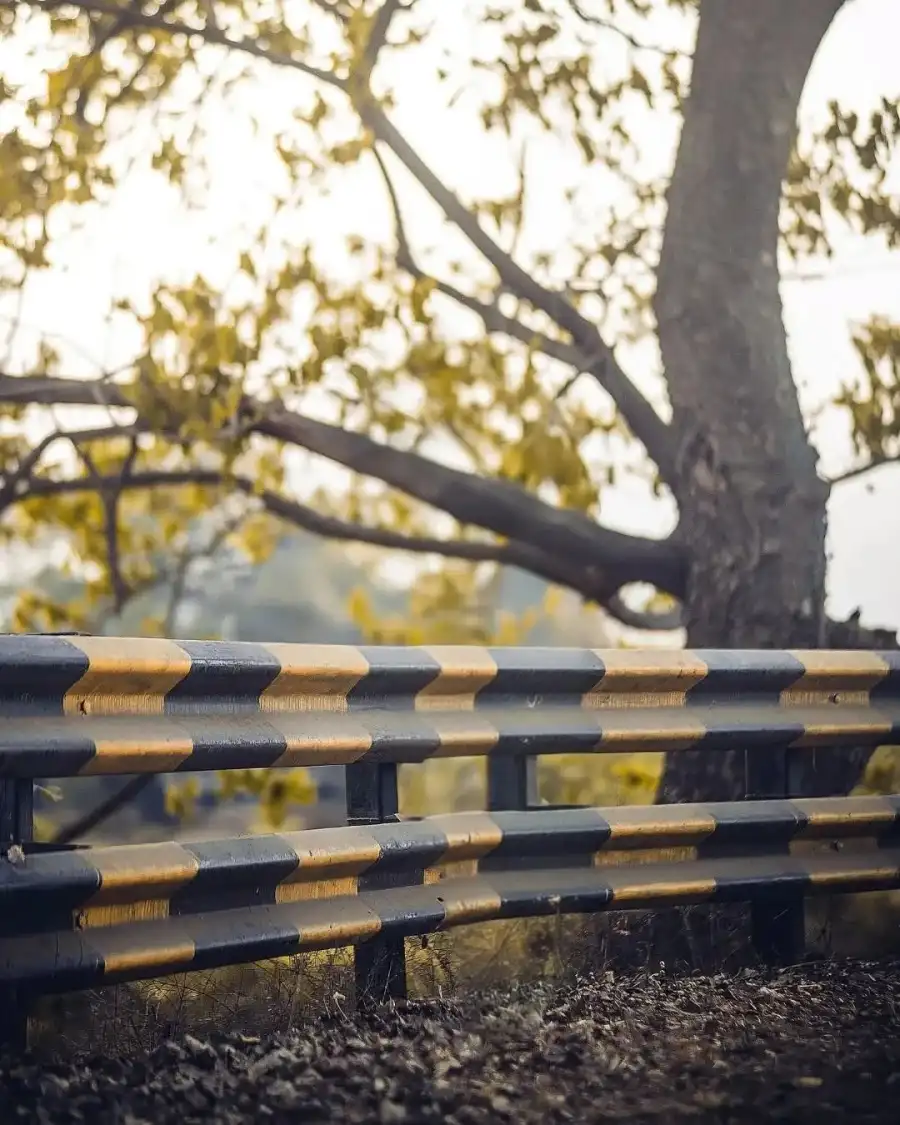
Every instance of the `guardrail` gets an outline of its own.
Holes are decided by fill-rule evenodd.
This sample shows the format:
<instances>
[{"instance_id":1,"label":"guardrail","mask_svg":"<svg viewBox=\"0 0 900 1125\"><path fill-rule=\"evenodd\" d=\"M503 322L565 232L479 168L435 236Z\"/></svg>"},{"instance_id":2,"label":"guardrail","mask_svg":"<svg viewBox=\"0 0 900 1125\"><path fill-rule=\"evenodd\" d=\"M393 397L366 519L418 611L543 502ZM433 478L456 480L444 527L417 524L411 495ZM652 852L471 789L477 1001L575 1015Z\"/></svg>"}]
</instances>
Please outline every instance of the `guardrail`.
<instances>
[{"instance_id":1,"label":"guardrail","mask_svg":"<svg viewBox=\"0 0 900 1125\"><path fill-rule=\"evenodd\" d=\"M803 900L808 895L900 888L900 797L789 799L792 756L823 747L900 742L900 653L631 651L619 650L352 647L7 635L0 640L0 1015L5 1039L21 1043L29 1005L37 994L354 944L358 998L378 999L405 993L405 938L487 919L724 901L751 902L755 948L766 959L793 960L803 952ZM31 842L33 779L322 764L347 766L347 827L193 843L56 848ZM598 809L538 807L534 764L538 754L746 750L749 802ZM454 756L486 756L488 764L487 812L404 819L398 807L397 766ZM616 852L669 848L688 849L685 860L615 864ZM855 842L849 850L797 851L797 841Z\"/></svg>"}]
</instances>

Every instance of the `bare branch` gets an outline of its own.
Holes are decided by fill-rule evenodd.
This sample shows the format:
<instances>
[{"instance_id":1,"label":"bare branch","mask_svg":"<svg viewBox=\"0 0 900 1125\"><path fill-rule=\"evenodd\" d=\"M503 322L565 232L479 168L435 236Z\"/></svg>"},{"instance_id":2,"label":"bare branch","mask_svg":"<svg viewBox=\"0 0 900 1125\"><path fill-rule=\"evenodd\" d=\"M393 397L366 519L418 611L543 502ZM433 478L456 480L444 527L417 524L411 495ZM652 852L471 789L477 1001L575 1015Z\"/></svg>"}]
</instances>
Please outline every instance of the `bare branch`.
<instances>
[{"instance_id":1,"label":"bare branch","mask_svg":"<svg viewBox=\"0 0 900 1125\"><path fill-rule=\"evenodd\" d=\"M104 823L133 800L157 778L157 774L142 774L131 778L105 800L71 824L60 829L53 838L52 843L59 845L70 844Z\"/></svg>"},{"instance_id":2,"label":"bare branch","mask_svg":"<svg viewBox=\"0 0 900 1125\"><path fill-rule=\"evenodd\" d=\"M27 490L28 482L39 464L43 456L56 441L65 440L78 447L93 441L115 436L131 436L138 432L139 427L133 426L125 427L106 426L102 427L75 431L57 429L49 433L33 448L12 473L5 478L0 493L0 515L8 507L24 497L20 490ZM1 390L0 401L3 401Z\"/></svg>"},{"instance_id":3,"label":"bare branch","mask_svg":"<svg viewBox=\"0 0 900 1125\"><path fill-rule=\"evenodd\" d=\"M548 337L516 319L503 313L497 302L487 303L461 291L449 283L429 276L418 264L412 252L395 186L383 158L376 148L372 151L383 177L391 206L397 244L396 264L416 279L428 278L433 281L436 290L479 316L488 332L499 332L537 349L549 357L576 368L582 374L589 365L589 361L576 346Z\"/></svg>"},{"instance_id":4,"label":"bare branch","mask_svg":"<svg viewBox=\"0 0 900 1125\"><path fill-rule=\"evenodd\" d=\"M584 23L601 28L606 31L613 33L637 51L649 52L669 57L673 52L657 44L646 43L622 28L612 20L588 12L579 0L567 0L568 6L577 17Z\"/></svg>"},{"instance_id":5,"label":"bare branch","mask_svg":"<svg viewBox=\"0 0 900 1125\"><path fill-rule=\"evenodd\" d=\"M442 465L420 455L385 446L364 435L288 412L272 412L256 422L255 431L302 447L383 482L464 522L540 549L571 555L572 561L588 567L599 565L618 574L617 586L630 581L646 581L676 595L683 587L684 571L681 550L670 540L660 541L631 536L602 528L580 513L554 507L509 481L481 477Z\"/></svg>"},{"instance_id":6,"label":"bare branch","mask_svg":"<svg viewBox=\"0 0 900 1125\"><path fill-rule=\"evenodd\" d=\"M244 37L232 37L210 23L201 26L170 19L156 13L151 15L132 6L129 13L129 26L139 26L199 39L235 52L259 58L277 66L296 70L337 89L345 90L345 82L334 74L303 62L293 56L268 48L264 41L260 42ZM28 6L49 11L54 11L61 8L76 8L84 12L105 15L118 19L122 16L124 5L102 0L26 0ZM17 0L0 0L0 7L18 7Z\"/></svg>"},{"instance_id":7,"label":"bare branch","mask_svg":"<svg viewBox=\"0 0 900 1125\"><path fill-rule=\"evenodd\" d=\"M131 590L121 570L119 542L119 510L123 487L131 472L139 450L137 438L133 437L129 453L125 459L117 485L112 490L102 492L104 506L108 564L113 593L115 611L119 612L129 597Z\"/></svg>"},{"instance_id":8,"label":"bare branch","mask_svg":"<svg viewBox=\"0 0 900 1125\"><path fill-rule=\"evenodd\" d=\"M674 453L669 428L651 404L628 378L595 328L562 294L546 289L512 259L484 230L477 219L423 161L378 105L369 100L356 107L363 121L378 139L390 149L438 205L447 217L496 270L503 285L510 291L549 317L571 336L584 358L584 367L610 395L630 428L657 464L664 479L673 480L675 475Z\"/></svg>"},{"instance_id":9,"label":"bare branch","mask_svg":"<svg viewBox=\"0 0 900 1125\"><path fill-rule=\"evenodd\" d=\"M868 463L851 468L827 480L829 486L834 486L860 477L884 466L894 464L900 464L900 453L890 455L879 455L871 459Z\"/></svg>"},{"instance_id":10,"label":"bare branch","mask_svg":"<svg viewBox=\"0 0 900 1125\"><path fill-rule=\"evenodd\" d=\"M518 264L488 235L476 218L426 164L370 95L360 90L356 107L361 119L377 139L388 146L431 197L447 217L496 270L505 288L541 311L568 333L586 359L585 368L612 398L629 427L657 464L663 480L674 481L676 470L673 445L667 424L629 379L595 327L562 294L546 289ZM203 41L266 60L274 65L295 69L351 96L351 88L343 79L286 54L268 49L264 42L229 36L213 25L196 26L141 12L133 14L133 24L198 38ZM69 6L117 17L121 16L122 6L102 0L28 0L34 6L49 10ZM385 3L392 16L398 5ZM7 7L10 0L0 0Z\"/></svg>"},{"instance_id":11,"label":"bare branch","mask_svg":"<svg viewBox=\"0 0 900 1125\"><path fill-rule=\"evenodd\" d=\"M620 623L630 628L643 631L672 631L684 627L683 613L680 607L665 611L658 612L634 610L625 603L620 594L616 594L602 605L608 614Z\"/></svg>"}]
</instances>

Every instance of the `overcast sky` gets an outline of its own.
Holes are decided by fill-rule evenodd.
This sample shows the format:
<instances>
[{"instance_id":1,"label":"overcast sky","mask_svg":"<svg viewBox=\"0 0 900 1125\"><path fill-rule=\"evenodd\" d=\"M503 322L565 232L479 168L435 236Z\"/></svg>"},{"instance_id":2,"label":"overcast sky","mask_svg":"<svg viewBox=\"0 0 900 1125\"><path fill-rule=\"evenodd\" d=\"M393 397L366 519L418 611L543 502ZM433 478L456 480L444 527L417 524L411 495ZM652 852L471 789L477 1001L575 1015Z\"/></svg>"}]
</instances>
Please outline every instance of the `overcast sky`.
<instances>
[{"instance_id":1,"label":"overcast sky","mask_svg":"<svg viewBox=\"0 0 900 1125\"><path fill-rule=\"evenodd\" d=\"M213 276L230 264L229 238L240 230L243 219L264 207L278 173L269 149L255 145L231 107L212 122L213 189L203 216L185 214L176 196L151 176L134 176L110 207L60 247L59 266L30 289L24 319L31 329L51 332L68 342L65 351L73 371L91 372L96 364L111 365L127 356L134 340L109 331L105 316L112 293L140 293L156 276L189 277L200 267ZM819 278L784 283L786 321L798 384L805 402L819 402L852 374L855 361L848 342L850 323L876 312L900 319L900 256L849 237ZM900 468L887 468L839 488L831 504L829 585L832 611L842 615L859 605L867 622L900 628ZM484 196L509 184L509 155L478 132L474 97L447 110L428 76L436 58L426 50L391 74L399 95L395 120L429 163L460 193ZM834 96L863 108L882 96L900 97L896 52L900 37L900 4L895 0L852 0L835 23L816 60L807 86L802 113L813 113ZM375 239L389 237L389 217L376 181L351 170L328 199L305 206L296 219L299 236L314 235L339 271L346 264L342 236L353 228ZM557 205L563 183L578 170L563 159L551 139L537 140L531 150L531 231L538 242L564 241L572 228L565 208ZM603 501L603 518L622 529L660 533L667 516L635 485L608 494ZM247 106L263 110L273 130L288 121L296 77L260 70L253 86L241 95ZM825 426L819 441L825 471L833 473L851 462L845 427L837 417ZM662 168L671 160L674 135L670 122L636 121L640 143ZM404 194L411 235L427 243L437 231L433 206L407 187ZM443 5L436 43L463 51L469 31L454 5ZM643 383L640 357L627 357L639 381Z\"/></svg>"}]
</instances>

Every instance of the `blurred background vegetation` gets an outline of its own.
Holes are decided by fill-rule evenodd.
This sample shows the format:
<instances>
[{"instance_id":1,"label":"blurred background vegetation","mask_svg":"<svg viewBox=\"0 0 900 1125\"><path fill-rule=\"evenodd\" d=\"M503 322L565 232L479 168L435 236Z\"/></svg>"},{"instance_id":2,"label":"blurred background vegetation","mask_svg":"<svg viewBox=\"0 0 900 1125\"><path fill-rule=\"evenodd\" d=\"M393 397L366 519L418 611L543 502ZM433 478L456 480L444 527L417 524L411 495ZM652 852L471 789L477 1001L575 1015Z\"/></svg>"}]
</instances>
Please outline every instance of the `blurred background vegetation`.
<instances>
[{"instance_id":1,"label":"blurred background vegetation","mask_svg":"<svg viewBox=\"0 0 900 1125\"><path fill-rule=\"evenodd\" d=\"M127 636L154 634L247 641L331 643L517 643L601 647L612 644L603 614L533 576L508 567L499 570L489 589L472 587L466 598L465 573L426 574L405 589L373 578L371 551L341 547L301 531L280 536L267 558L258 562L226 543L195 561L178 585L160 583L129 602L120 614L99 615L92 623L95 632ZM344 803L342 767L307 770L251 771L155 779L131 802L86 836L87 841L166 838L342 823ZM570 755L542 760L539 777L542 797L550 802L611 804L653 800L662 762L657 755L616 755L593 757ZM472 758L402 768L402 808L411 815L484 807L484 763ZM43 784L36 800L38 837L48 839L122 787L122 778L80 778ZM7 630L15 624L13 614L22 604L71 605L79 600L82 583L50 560L34 567L27 586L11 582L0 584L0 607ZM441 615L439 582L447 586L446 612ZM427 599L428 614L417 613L417 599Z\"/></svg>"}]
</instances>

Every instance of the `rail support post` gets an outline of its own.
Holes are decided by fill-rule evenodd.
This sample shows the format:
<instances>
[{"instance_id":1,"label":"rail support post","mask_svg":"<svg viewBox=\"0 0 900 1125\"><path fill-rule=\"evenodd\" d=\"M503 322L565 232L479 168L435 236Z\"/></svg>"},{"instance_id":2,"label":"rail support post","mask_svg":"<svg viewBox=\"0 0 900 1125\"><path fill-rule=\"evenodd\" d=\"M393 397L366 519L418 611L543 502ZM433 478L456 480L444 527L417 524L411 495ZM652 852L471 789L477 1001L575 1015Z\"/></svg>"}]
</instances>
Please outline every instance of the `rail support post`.
<instances>
[{"instance_id":1,"label":"rail support post","mask_svg":"<svg viewBox=\"0 0 900 1125\"><path fill-rule=\"evenodd\" d=\"M377 936L356 947L354 955L356 1000L357 1008L372 1007L390 1000L406 999L407 991L405 938L401 936ZM349 765L346 771L348 824L363 826L398 820L398 766L394 763L363 763ZM408 885L409 878L401 872L376 873L359 878L359 892Z\"/></svg>"},{"instance_id":2,"label":"rail support post","mask_svg":"<svg viewBox=\"0 0 900 1125\"><path fill-rule=\"evenodd\" d=\"M806 950L805 915L805 902L802 894L774 894L751 904L751 939L755 952L763 963L774 965L793 964L803 959ZM794 752L786 747L770 750L747 750L747 796L752 799L789 799L793 792L792 757Z\"/></svg>"},{"instance_id":3,"label":"rail support post","mask_svg":"<svg viewBox=\"0 0 900 1125\"><path fill-rule=\"evenodd\" d=\"M33 784L31 779L3 778L0 782L0 863L20 863L24 857L15 854L14 850L33 840ZM28 1047L28 999L17 986L0 980L0 1050L23 1051Z\"/></svg>"},{"instance_id":4,"label":"rail support post","mask_svg":"<svg viewBox=\"0 0 900 1125\"><path fill-rule=\"evenodd\" d=\"M489 811L524 810L538 806L539 800L537 774L537 759L533 757L504 757L499 756L487 758L487 807Z\"/></svg>"}]
</instances>

